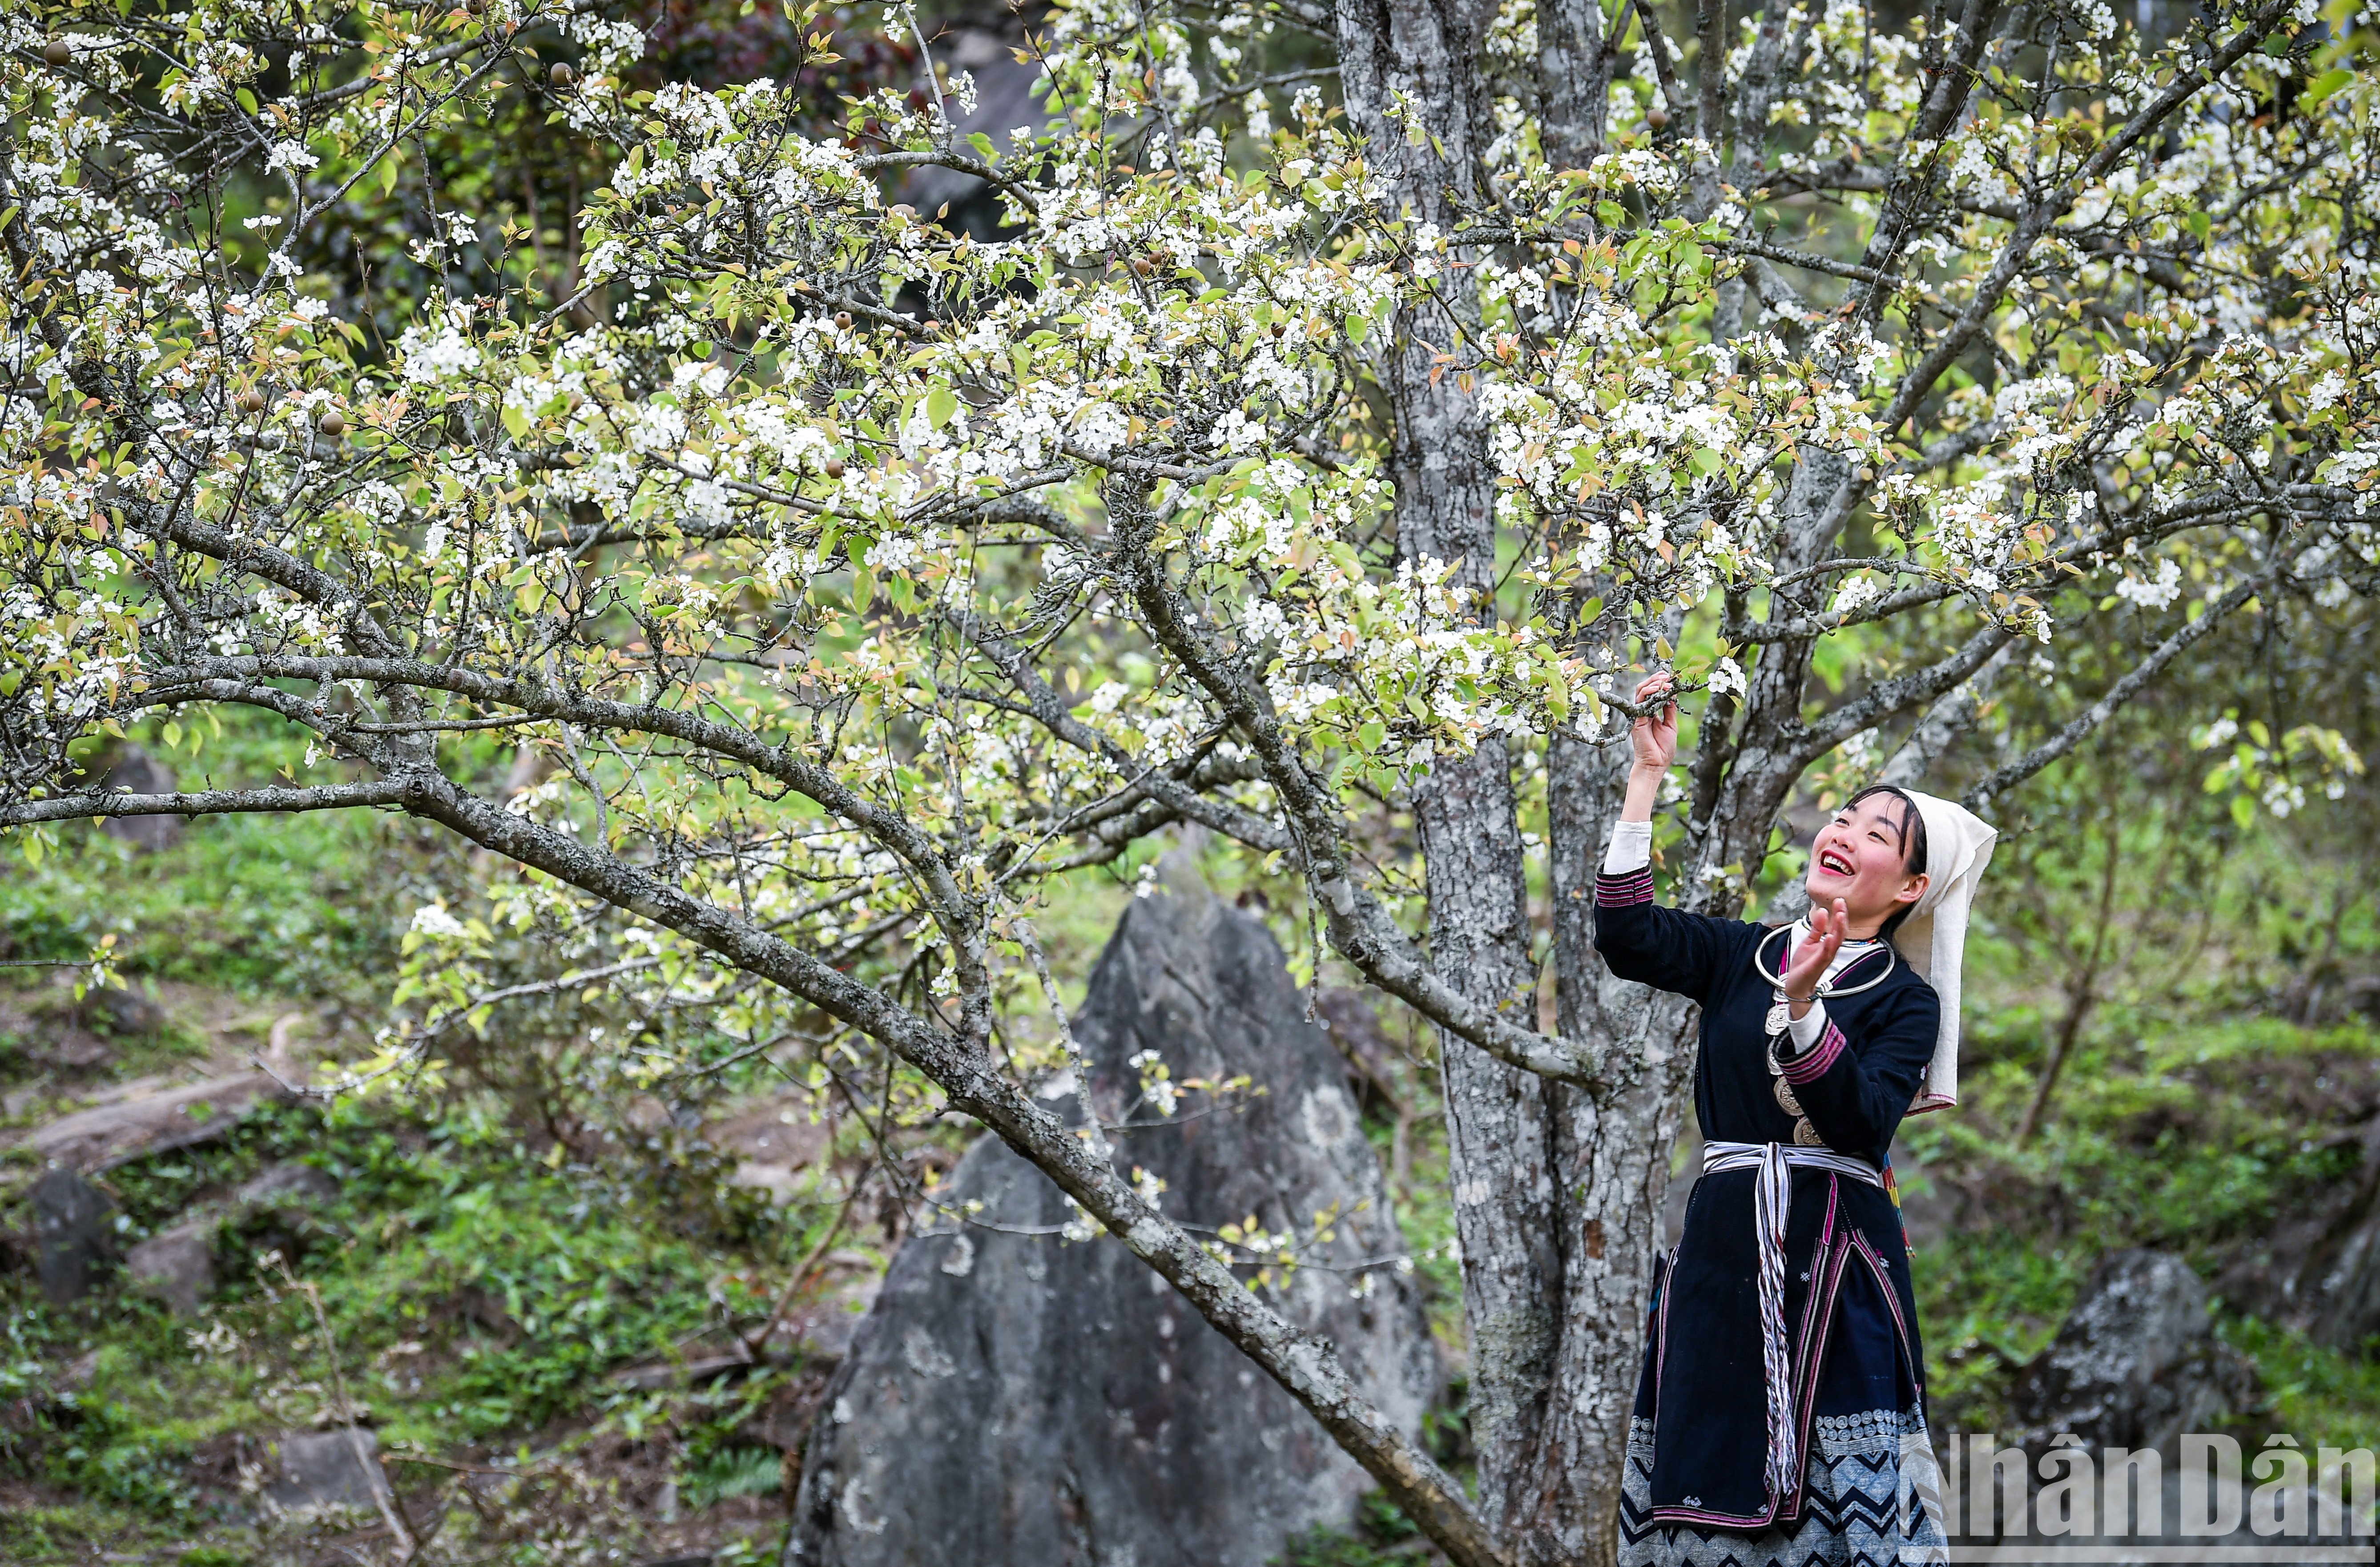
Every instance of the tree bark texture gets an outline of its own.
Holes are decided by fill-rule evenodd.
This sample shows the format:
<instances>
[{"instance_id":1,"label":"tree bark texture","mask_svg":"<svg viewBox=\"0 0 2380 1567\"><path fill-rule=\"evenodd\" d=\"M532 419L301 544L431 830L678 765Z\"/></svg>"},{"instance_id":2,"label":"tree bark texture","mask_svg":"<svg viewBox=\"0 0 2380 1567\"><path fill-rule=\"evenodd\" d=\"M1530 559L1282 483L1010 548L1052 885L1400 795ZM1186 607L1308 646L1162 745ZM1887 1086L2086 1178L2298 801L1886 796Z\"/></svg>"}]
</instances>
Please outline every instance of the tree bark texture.
<instances>
[{"instance_id":1,"label":"tree bark texture","mask_svg":"<svg viewBox=\"0 0 2380 1567\"><path fill-rule=\"evenodd\" d=\"M1546 1488L1534 1481L1558 1343L1563 1251L1551 1109L1557 1087L1441 1031L1439 1044L1471 1357L1472 1438L1480 1451L1480 1510L1517 1561L1538 1561L1522 1542ZM1475 186L1476 55L1487 13L1477 6L1395 0L1341 0L1342 64L1351 120L1389 168L1403 205L1415 220L1452 227L1447 192ZM1495 485L1481 419L1466 378L1437 361L1478 318L1466 281L1451 268L1436 310L1401 319L1382 368L1396 430L1390 461L1402 555L1452 562L1473 615L1495 616ZM1439 970L1475 1002L1524 1016L1535 993L1524 869L1510 755L1499 740L1461 758L1442 757L1415 805L1427 870L1432 956ZM1398 97L1425 110L1431 139L1415 138L1384 112Z\"/></svg>"},{"instance_id":2,"label":"tree bark texture","mask_svg":"<svg viewBox=\"0 0 2380 1567\"><path fill-rule=\"evenodd\" d=\"M1694 1011L1684 1001L1610 980L1593 953L1592 881L1621 795L1627 748L1560 736L1548 753L1554 943L1561 1033L1619 1044L1633 1067L1602 1097L1516 1070L1441 1032L1451 1179L1471 1342L1470 1404L1483 1513L1515 1564L1606 1564L1615 1554L1621 1476L1670 1154L1692 1078ZM1442 0L1341 0L1336 18L1350 127L1367 140L1411 220L1453 228L1448 194L1478 188L1480 10ZM1492 620L1496 558L1493 468L1469 385L1438 357L1477 315L1463 273L1449 268L1436 319L1421 311L1402 322L1379 365L1396 431L1390 461L1402 554L1454 562L1475 614ZM1534 976L1511 757L1499 742L1442 760L1415 804L1426 866L1434 962L1472 1000L1510 1012L1529 1007ZM1702 745L1731 747L1730 764L1689 843L1685 902L1732 915L1803 759L1797 752L1808 646L1769 648L1755 667L1738 741L1712 727ZM1539 72L1545 132L1582 163L1601 146L1610 70L1598 9L1560 6L1540 16ZM1842 479L1840 458L1820 457L1799 471L1789 501L1788 570L1822 548L1815 522ZM1427 138L1385 112L1400 99L1426 117ZM1771 6L1767 32L1782 33L1782 7Z\"/></svg>"}]
</instances>

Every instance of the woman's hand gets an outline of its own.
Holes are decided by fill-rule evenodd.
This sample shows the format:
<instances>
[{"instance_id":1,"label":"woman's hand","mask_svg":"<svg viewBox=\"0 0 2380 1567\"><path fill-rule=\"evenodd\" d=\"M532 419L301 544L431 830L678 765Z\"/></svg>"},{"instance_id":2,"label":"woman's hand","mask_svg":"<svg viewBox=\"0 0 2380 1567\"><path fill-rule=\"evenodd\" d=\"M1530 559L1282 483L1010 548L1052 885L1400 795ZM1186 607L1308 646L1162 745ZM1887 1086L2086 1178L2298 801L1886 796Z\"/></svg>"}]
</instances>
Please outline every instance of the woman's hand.
<instances>
[{"instance_id":1,"label":"woman's hand","mask_svg":"<svg viewBox=\"0 0 2380 1567\"><path fill-rule=\"evenodd\" d=\"M1845 901L1837 898L1830 909L1814 908L1809 915L1810 934L1794 954L1783 978L1783 988L1794 1017L1805 1015L1817 986L1844 941L1850 927Z\"/></svg>"},{"instance_id":2,"label":"woman's hand","mask_svg":"<svg viewBox=\"0 0 2380 1567\"><path fill-rule=\"evenodd\" d=\"M1665 773L1674 761L1677 743L1678 711L1674 702L1663 702L1645 716L1634 718L1631 735L1634 766L1638 771ZM1668 672L1657 672L1639 683L1634 700L1645 705L1670 690L1674 681Z\"/></svg>"}]
</instances>

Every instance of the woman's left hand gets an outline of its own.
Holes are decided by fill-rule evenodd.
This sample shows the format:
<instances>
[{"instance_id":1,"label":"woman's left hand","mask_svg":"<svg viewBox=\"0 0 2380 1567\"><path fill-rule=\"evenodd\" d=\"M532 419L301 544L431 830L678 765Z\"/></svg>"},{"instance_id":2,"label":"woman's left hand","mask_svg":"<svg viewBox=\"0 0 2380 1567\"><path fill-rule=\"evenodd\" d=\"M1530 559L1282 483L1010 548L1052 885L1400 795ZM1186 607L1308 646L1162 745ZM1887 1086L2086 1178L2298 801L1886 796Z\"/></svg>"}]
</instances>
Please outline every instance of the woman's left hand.
<instances>
[{"instance_id":1,"label":"woman's left hand","mask_svg":"<svg viewBox=\"0 0 2380 1567\"><path fill-rule=\"evenodd\" d=\"M1831 909L1813 908L1809 916L1810 936L1795 952L1783 978L1783 988L1795 1017L1804 1015L1819 983L1848 934L1849 920L1845 901L1837 898Z\"/></svg>"}]
</instances>

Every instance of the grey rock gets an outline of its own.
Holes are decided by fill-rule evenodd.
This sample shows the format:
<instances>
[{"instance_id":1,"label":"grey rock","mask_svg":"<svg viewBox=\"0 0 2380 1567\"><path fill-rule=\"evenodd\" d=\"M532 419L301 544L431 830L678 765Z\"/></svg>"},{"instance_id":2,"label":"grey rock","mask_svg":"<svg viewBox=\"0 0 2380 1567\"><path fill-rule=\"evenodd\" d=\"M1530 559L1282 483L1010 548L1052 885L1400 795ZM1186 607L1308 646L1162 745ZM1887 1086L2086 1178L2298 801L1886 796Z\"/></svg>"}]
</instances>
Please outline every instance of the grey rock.
<instances>
[{"instance_id":1,"label":"grey rock","mask_svg":"<svg viewBox=\"0 0 2380 1567\"><path fill-rule=\"evenodd\" d=\"M2209 1292L2185 1261L2171 1253L2124 1249L2106 1256L2050 1345L2017 1375L2011 1409L2028 1428L2017 1440L2037 1455L2062 1433L2072 1432L2095 1454L2107 1446L2171 1450L2180 1433L2207 1430L2213 1417L2241 1405L2252 1390L2252 1372L2239 1354L2216 1339L2208 1315Z\"/></svg>"},{"instance_id":2,"label":"grey rock","mask_svg":"<svg viewBox=\"0 0 2380 1567\"><path fill-rule=\"evenodd\" d=\"M2380 1217L2367 1218L2349 1233L2329 1261L2331 1265L2311 1281L2313 1286L2306 1292L2316 1304L2311 1334L2318 1342L2338 1350L2353 1351L2380 1330Z\"/></svg>"},{"instance_id":3,"label":"grey rock","mask_svg":"<svg viewBox=\"0 0 2380 1567\"><path fill-rule=\"evenodd\" d=\"M174 771L138 746L124 746L101 780L102 789L144 795L174 793L178 784ZM173 846L184 830L181 817L150 815L105 819L101 828L105 833L143 852L152 852Z\"/></svg>"},{"instance_id":4,"label":"grey rock","mask_svg":"<svg viewBox=\"0 0 2380 1567\"><path fill-rule=\"evenodd\" d=\"M31 1188L38 1247L37 1272L44 1295L55 1304L67 1304L89 1294L114 1258L112 1216L114 1205L104 1194L69 1168L54 1167L45 1171Z\"/></svg>"},{"instance_id":5,"label":"grey rock","mask_svg":"<svg viewBox=\"0 0 2380 1567\"><path fill-rule=\"evenodd\" d=\"M164 1027L168 1018L162 1005L143 991L124 987L102 986L89 991L79 1009L88 1024L114 1039L153 1037Z\"/></svg>"},{"instance_id":6,"label":"grey rock","mask_svg":"<svg viewBox=\"0 0 2380 1567\"><path fill-rule=\"evenodd\" d=\"M2360 1166L2353 1179L2326 1184L2277 1219L2260 1244L2237 1258L2217 1282L2224 1298L2245 1311L2277 1320L2302 1331L2325 1346L2354 1354L2380 1328L2380 1117L2362 1128Z\"/></svg>"},{"instance_id":7,"label":"grey rock","mask_svg":"<svg viewBox=\"0 0 2380 1567\"><path fill-rule=\"evenodd\" d=\"M1010 147L1010 130L1022 126L1039 127L1050 122L1050 113L1034 96L1046 70L1038 61L1018 62L1015 46L1025 42L1023 34L993 27L963 25L939 32L935 53L954 70L967 70L975 81L976 109L969 115L954 98L945 104L960 140L977 132L986 133L1003 152ZM962 210L983 200L989 188L973 176L935 167L917 169L905 183L902 199L929 217L948 203L954 220L965 217Z\"/></svg>"},{"instance_id":8,"label":"grey rock","mask_svg":"<svg viewBox=\"0 0 2380 1567\"><path fill-rule=\"evenodd\" d=\"M1296 1531L1346 1519L1369 1481L1302 1409L1114 1239L1068 1242L1052 1233L1075 1214L1047 1177L989 1136L971 1148L938 1195L945 1218L920 1226L898 1254L847 1357L822 1396L805 1462L786 1562L854 1567L933 1562L1003 1567L1130 1562L1135 1567L1262 1567ZM1075 1030L1093 1067L1088 1097L1111 1124L1120 1169L1139 1168L1166 1182L1165 1210L1208 1228L1255 1216L1270 1231L1308 1234L1318 1211L1336 1209L1335 1233L1314 1258L1339 1266L1402 1253L1379 1172L1345 1087L1346 1064L1313 1024L1265 928L1178 875L1173 891L1133 902L1096 969ZM1437 1386L1438 1364L1412 1282L1383 1266L1359 1296L1353 1273L1309 1265L1273 1288L1285 1315L1334 1341L1353 1377L1392 1422L1415 1431ZM1132 1055L1155 1050L1177 1083L1249 1074L1266 1091L1212 1100L1188 1094L1170 1118L1143 1099ZM1075 1085L1062 1078L1041 1090L1050 1108L1079 1120ZM996 1230L947 1217L971 1200Z\"/></svg>"},{"instance_id":9,"label":"grey rock","mask_svg":"<svg viewBox=\"0 0 2380 1567\"><path fill-rule=\"evenodd\" d=\"M163 1302L179 1315L195 1316L214 1289L213 1245L218 1221L211 1216L175 1226L133 1247L125 1257L125 1271L134 1288Z\"/></svg>"},{"instance_id":10,"label":"grey rock","mask_svg":"<svg viewBox=\"0 0 2380 1567\"><path fill-rule=\"evenodd\" d=\"M23 1143L44 1161L87 1172L99 1172L133 1159L210 1140L222 1135L261 1099L280 1095L278 1084L262 1071L204 1079L106 1103L57 1119L33 1131Z\"/></svg>"},{"instance_id":11,"label":"grey rock","mask_svg":"<svg viewBox=\"0 0 2380 1567\"><path fill-rule=\"evenodd\" d=\"M387 1485L377 1459L378 1440L370 1430L341 1427L323 1431L283 1433L271 1445L272 1475L265 1487L265 1497L276 1507L285 1510L334 1507L372 1508Z\"/></svg>"},{"instance_id":12,"label":"grey rock","mask_svg":"<svg viewBox=\"0 0 2380 1567\"><path fill-rule=\"evenodd\" d=\"M235 1190L234 1204L244 1210L265 1210L318 1206L334 1200L341 1191L335 1180L323 1171L292 1160L273 1165Z\"/></svg>"}]
</instances>

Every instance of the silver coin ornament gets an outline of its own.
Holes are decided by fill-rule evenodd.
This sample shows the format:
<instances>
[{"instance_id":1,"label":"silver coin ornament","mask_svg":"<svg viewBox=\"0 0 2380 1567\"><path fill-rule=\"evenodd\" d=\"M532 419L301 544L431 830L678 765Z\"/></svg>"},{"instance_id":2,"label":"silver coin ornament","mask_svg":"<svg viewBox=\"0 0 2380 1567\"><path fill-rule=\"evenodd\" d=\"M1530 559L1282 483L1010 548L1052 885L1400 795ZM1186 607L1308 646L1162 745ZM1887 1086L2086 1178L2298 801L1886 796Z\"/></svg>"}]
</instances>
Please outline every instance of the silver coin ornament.
<instances>
[{"instance_id":1,"label":"silver coin ornament","mask_svg":"<svg viewBox=\"0 0 2380 1567\"><path fill-rule=\"evenodd\" d=\"M1794 1136L1796 1145L1805 1147L1826 1147L1823 1139L1805 1115L1797 1121L1794 1129Z\"/></svg>"},{"instance_id":2,"label":"silver coin ornament","mask_svg":"<svg viewBox=\"0 0 2380 1567\"><path fill-rule=\"evenodd\" d=\"M1773 1079L1772 1085L1776 1099L1784 1112L1791 1116L1801 1117L1803 1112L1790 1083L1781 1076Z\"/></svg>"},{"instance_id":3,"label":"silver coin ornament","mask_svg":"<svg viewBox=\"0 0 2380 1567\"><path fill-rule=\"evenodd\" d=\"M1772 1037L1784 1034L1790 1026L1791 1014L1790 1006L1787 1002L1780 1000L1772 1004L1766 1016L1766 1033Z\"/></svg>"}]
</instances>

